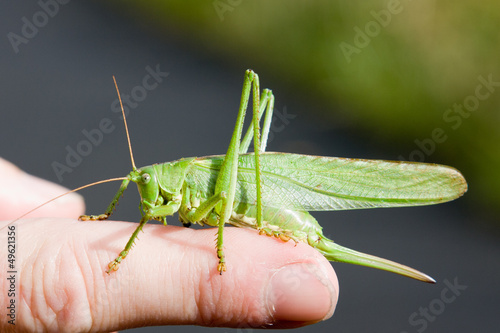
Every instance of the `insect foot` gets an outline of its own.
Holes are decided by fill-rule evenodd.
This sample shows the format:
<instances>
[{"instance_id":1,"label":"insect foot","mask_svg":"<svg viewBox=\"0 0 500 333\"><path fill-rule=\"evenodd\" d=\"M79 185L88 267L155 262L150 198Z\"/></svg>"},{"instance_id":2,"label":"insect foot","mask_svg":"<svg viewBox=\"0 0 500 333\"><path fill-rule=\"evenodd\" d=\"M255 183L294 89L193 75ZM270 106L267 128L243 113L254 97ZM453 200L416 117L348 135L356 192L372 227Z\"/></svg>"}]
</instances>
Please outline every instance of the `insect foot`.
<instances>
[{"instance_id":1,"label":"insect foot","mask_svg":"<svg viewBox=\"0 0 500 333\"><path fill-rule=\"evenodd\" d=\"M217 268L221 276L223 274L221 273L226 271L225 256L222 250L218 250L217 252L217 256L219 259L219 263Z\"/></svg>"},{"instance_id":2,"label":"insect foot","mask_svg":"<svg viewBox=\"0 0 500 333\"><path fill-rule=\"evenodd\" d=\"M121 262L121 261L125 259L128 253L128 251L122 251L117 258L116 258L108 264L108 270L106 270L106 273L109 274L115 271L117 271Z\"/></svg>"},{"instance_id":3,"label":"insect foot","mask_svg":"<svg viewBox=\"0 0 500 333\"><path fill-rule=\"evenodd\" d=\"M282 241L287 242L291 239L290 237L285 235L281 233L276 236L275 234L275 236L281 239Z\"/></svg>"},{"instance_id":4,"label":"insect foot","mask_svg":"<svg viewBox=\"0 0 500 333\"><path fill-rule=\"evenodd\" d=\"M104 220L108 219L109 215L110 214L101 214L99 215L81 215L78 219L82 221L89 221Z\"/></svg>"},{"instance_id":5,"label":"insect foot","mask_svg":"<svg viewBox=\"0 0 500 333\"><path fill-rule=\"evenodd\" d=\"M226 271L226 264L223 262L219 262L218 267L219 268L217 268L220 274L221 275L223 274L221 273Z\"/></svg>"},{"instance_id":6,"label":"insect foot","mask_svg":"<svg viewBox=\"0 0 500 333\"><path fill-rule=\"evenodd\" d=\"M117 271L119 267L119 263L118 263L115 258L115 260L109 263L108 266L108 270L106 270L106 272L108 275L112 272Z\"/></svg>"},{"instance_id":7,"label":"insect foot","mask_svg":"<svg viewBox=\"0 0 500 333\"><path fill-rule=\"evenodd\" d=\"M287 242L291 239L293 238L291 233L289 231L281 230L273 230L270 228L261 228L263 229L259 229L259 235L265 235L271 237L273 236L280 239L285 242Z\"/></svg>"}]
</instances>

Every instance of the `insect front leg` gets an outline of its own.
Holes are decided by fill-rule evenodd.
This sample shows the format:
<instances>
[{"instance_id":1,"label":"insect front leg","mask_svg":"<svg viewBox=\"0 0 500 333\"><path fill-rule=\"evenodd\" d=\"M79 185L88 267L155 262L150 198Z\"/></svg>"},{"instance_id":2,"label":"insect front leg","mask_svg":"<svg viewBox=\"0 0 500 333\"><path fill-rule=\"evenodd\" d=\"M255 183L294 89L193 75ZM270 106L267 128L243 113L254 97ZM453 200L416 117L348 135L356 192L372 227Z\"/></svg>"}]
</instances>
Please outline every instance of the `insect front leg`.
<instances>
[{"instance_id":1,"label":"insect front leg","mask_svg":"<svg viewBox=\"0 0 500 333\"><path fill-rule=\"evenodd\" d=\"M85 221L106 220L113 212L119 200L123 194L123 193L126 189L130 181L129 179L124 179L118 191L115 195L112 201L106 210L105 213L98 215L81 215L78 220Z\"/></svg>"}]
</instances>

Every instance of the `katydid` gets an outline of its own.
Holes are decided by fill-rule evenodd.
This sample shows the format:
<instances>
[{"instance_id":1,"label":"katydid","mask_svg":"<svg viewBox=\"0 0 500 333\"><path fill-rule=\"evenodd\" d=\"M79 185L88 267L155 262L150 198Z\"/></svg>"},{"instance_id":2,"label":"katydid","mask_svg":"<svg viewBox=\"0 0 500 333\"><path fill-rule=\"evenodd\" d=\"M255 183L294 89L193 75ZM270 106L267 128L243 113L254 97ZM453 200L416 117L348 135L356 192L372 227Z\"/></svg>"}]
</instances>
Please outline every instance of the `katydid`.
<instances>
[{"instance_id":1,"label":"katydid","mask_svg":"<svg viewBox=\"0 0 500 333\"><path fill-rule=\"evenodd\" d=\"M134 162L126 120L123 114L133 170L127 176L110 180L122 180L121 186L105 212L99 215L82 215L79 220L105 220L112 214L119 199L131 181L137 184L141 199L142 219L121 253L108 265L107 274L117 270L130 251L139 233L148 221L157 220L167 224L166 217L177 212L183 225L199 224L217 227L216 254L218 258L217 270L221 274L227 269L223 246L223 230L226 223L236 226L256 229L260 234L276 237L284 241L304 242L315 248L329 260L366 266L389 271L426 282L435 283L431 277L412 268L381 258L342 247L324 236L321 226L307 211L342 210L364 208L413 206L436 204L456 199L466 192L467 184L460 172L453 168L434 164L312 156L296 154L265 152L273 113L274 97L270 90L264 89L261 96L258 74L247 69L244 79L241 101L233 134L226 155L185 158L176 161L137 168ZM242 140L243 125L246 111L250 98L252 102L252 121ZM252 139L254 147L254 153L247 152ZM260 119L264 115L262 135L260 129Z\"/></svg>"}]
</instances>

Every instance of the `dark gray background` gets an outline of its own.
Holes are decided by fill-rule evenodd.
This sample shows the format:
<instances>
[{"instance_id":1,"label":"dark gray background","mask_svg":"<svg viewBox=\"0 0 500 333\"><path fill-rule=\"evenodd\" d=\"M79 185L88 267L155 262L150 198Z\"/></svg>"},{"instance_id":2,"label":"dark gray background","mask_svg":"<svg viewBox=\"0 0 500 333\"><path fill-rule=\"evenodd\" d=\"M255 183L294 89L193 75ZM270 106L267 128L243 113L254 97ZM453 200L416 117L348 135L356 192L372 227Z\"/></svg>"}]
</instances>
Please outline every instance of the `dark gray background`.
<instances>
[{"instance_id":1,"label":"dark gray background","mask_svg":"<svg viewBox=\"0 0 500 333\"><path fill-rule=\"evenodd\" d=\"M146 75L145 66L159 66L171 74L132 111L128 119L136 162L139 166L186 157L225 153L236 117L244 70L253 64L219 55L210 55L175 35L160 38L145 26L137 25L126 16L92 2L85 3L74 1L62 6L57 14L15 53L7 38L9 32L20 34L23 16L30 17L41 9L36 2L3 1L0 5L1 109L0 133L1 139L0 155L32 174L58 182L50 164L55 161L64 162L67 144L74 148L83 139L82 130L96 128L103 117L111 119L116 127L71 173L64 175L62 185L72 188L101 179L126 175L131 169L123 125L110 107L116 96L111 75L116 75L122 93L129 93ZM416 332L420 325L412 326L408 321L412 313L435 303L446 286L443 281L456 279L468 288L429 323L424 332L493 332L498 330L499 268L498 261L500 250L497 233L480 220L459 201L432 207L371 210L314 214L323 226L326 235L348 247L404 263L427 272L439 282L435 285L428 285L385 272L344 264L334 264L340 283L340 297L335 316L328 321L300 329L295 332ZM394 159L407 153L371 144L370 136L339 120L336 131L322 129L322 121L308 110L323 107L314 101L302 99L297 93L284 89L282 79L257 68L253 68L260 76L262 88L271 87L277 99L276 108L297 116L268 144L268 150L334 156ZM108 184L83 191L89 213L101 212L106 208L119 184ZM114 218L134 221L139 219L138 195L132 187L125 195ZM169 331L173 332L230 331L230 329L190 327L154 327L134 330L142 332ZM177 218L170 218L168 223L177 224Z\"/></svg>"}]
</instances>

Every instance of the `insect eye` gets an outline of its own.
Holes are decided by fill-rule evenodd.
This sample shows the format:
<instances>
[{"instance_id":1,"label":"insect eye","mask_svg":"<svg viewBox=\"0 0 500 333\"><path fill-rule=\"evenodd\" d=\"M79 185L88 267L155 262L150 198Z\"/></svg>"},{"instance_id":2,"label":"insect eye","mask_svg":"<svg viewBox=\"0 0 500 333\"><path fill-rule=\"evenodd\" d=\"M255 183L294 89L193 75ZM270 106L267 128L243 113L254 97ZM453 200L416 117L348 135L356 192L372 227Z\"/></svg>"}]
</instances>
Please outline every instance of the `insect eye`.
<instances>
[{"instance_id":1,"label":"insect eye","mask_svg":"<svg viewBox=\"0 0 500 333\"><path fill-rule=\"evenodd\" d=\"M142 182L145 184L149 183L150 179L151 181L151 177L148 173L144 173L142 176Z\"/></svg>"}]
</instances>

